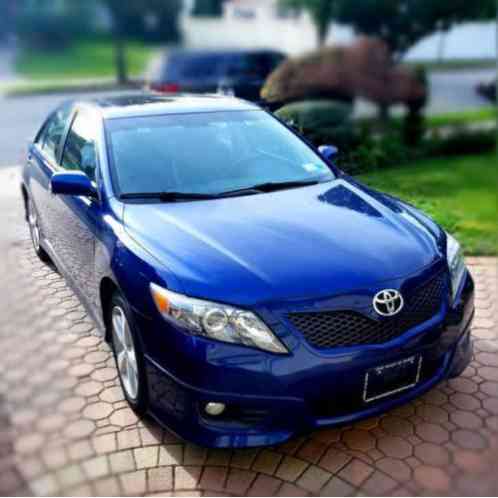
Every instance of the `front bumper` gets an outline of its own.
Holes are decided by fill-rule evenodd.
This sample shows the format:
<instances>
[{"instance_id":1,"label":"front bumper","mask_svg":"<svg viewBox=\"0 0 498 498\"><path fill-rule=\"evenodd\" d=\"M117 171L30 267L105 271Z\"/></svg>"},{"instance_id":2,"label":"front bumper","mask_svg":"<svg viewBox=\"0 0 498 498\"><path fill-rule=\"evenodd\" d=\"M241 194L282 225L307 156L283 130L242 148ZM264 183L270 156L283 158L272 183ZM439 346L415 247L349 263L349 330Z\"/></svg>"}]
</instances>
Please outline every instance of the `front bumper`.
<instances>
[{"instance_id":1,"label":"front bumper","mask_svg":"<svg viewBox=\"0 0 498 498\"><path fill-rule=\"evenodd\" d=\"M474 285L472 279L468 274L457 303L446 311L443 320L434 319L424 324L423 330L411 331L388 345L357 348L346 354L313 354L299 348L292 357L266 354L245 348L217 344L198 338L195 350L188 353L197 356L185 362L185 370L179 369L174 373L162 367L163 363L150 355L146 357L151 415L181 437L206 447L245 447L278 444L297 434L320 428L346 424L382 413L421 395L446 378L457 376L466 368L472 358L471 324L474 312ZM366 404L362 396L365 374L369 369L412 356L421 355L423 359L420 381L412 389ZM212 401L225 403L228 407L226 414L218 417L208 417L203 410L204 404ZM185 354L183 345L177 345L177 355Z\"/></svg>"}]
</instances>

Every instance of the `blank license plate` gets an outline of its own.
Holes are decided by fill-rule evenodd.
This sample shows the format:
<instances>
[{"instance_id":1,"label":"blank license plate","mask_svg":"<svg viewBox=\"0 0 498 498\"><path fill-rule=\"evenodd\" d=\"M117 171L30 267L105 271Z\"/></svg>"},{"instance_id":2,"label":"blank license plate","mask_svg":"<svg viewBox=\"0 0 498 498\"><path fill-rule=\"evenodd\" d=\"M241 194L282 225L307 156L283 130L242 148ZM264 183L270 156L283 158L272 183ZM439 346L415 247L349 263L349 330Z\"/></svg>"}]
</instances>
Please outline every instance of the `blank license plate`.
<instances>
[{"instance_id":1,"label":"blank license plate","mask_svg":"<svg viewBox=\"0 0 498 498\"><path fill-rule=\"evenodd\" d=\"M392 395L414 387L419 381L422 363L422 358L419 354L399 361L374 368L368 371L365 376L363 398L365 402L370 402Z\"/></svg>"}]
</instances>

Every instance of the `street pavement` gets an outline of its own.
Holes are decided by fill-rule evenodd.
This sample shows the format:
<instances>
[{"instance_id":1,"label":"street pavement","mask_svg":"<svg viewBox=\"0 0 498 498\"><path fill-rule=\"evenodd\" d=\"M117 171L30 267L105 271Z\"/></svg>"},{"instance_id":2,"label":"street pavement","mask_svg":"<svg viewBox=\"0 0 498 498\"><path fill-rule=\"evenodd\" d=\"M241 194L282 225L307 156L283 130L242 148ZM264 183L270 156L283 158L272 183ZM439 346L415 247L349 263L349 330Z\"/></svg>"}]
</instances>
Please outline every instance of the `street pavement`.
<instances>
[{"instance_id":1,"label":"street pavement","mask_svg":"<svg viewBox=\"0 0 498 498\"><path fill-rule=\"evenodd\" d=\"M477 84L483 82L487 83L497 76L496 69L474 69L466 71L445 71L433 72L430 76L431 100L429 108L431 113L442 113L450 111L457 111L492 105L489 101L484 100L475 90Z\"/></svg>"},{"instance_id":2,"label":"street pavement","mask_svg":"<svg viewBox=\"0 0 498 498\"><path fill-rule=\"evenodd\" d=\"M99 496L173 494L177 496L223 495L282 496L309 495L339 496L350 495L496 495L498 491L498 385L497 258L475 258L468 260L477 283L477 314L473 328L475 358L460 378L441 383L423 397L380 416L343 427L311 433L272 448L244 450L207 450L182 441L150 420L138 420L123 399L109 347L96 336L94 326L71 289L53 268L40 262L34 254L22 216L17 169L0 170L0 276L3 287L0 305L0 495L54 495Z\"/></svg>"}]
</instances>

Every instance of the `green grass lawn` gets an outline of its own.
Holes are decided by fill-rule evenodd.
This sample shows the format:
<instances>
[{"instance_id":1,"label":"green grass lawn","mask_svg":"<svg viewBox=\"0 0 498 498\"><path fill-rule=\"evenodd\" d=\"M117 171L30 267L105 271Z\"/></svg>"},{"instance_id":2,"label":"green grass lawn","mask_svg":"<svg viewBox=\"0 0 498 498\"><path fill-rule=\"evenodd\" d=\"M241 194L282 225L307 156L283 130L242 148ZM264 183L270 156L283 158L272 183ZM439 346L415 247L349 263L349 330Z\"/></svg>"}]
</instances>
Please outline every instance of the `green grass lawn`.
<instances>
[{"instance_id":1,"label":"green grass lawn","mask_svg":"<svg viewBox=\"0 0 498 498\"><path fill-rule=\"evenodd\" d=\"M488 107L459 111L427 116L426 120L429 127L454 126L468 125L481 122L492 121L496 121L498 114L497 108L492 106Z\"/></svg>"},{"instance_id":2,"label":"green grass lawn","mask_svg":"<svg viewBox=\"0 0 498 498\"><path fill-rule=\"evenodd\" d=\"M480 156L468 156L456 158L446 158L425 160L409 164L401 168L383 170L358 176L360 180L374 188L404 199L423 210L459 239L467 255L498 255L498 212L497 199L498 177L498 160L495 154Z\"/></svg>"},{"instance_id":3,"label":"green grass lawn","mask_svg":"<svg viewBox=\"0 0 498 498\"><path fill-rule=\"evenodd\" d=\"M498 117L498 109L492 106L478 108L459 111L455 111L431 115L426 115L425 120L425 124L428 129L444 127L464 127L492 121L496 122ZM368 117L364 118L360 117L355 121L360 125L374 127L380 125L377 117ZM404 116L391 116L389 123L390 127L395 130L401 129L404 120Z\"/></svg>"},{"instance_id":4,"label":"green grass lawn","mask_svg":"<svg viewBox=\"0 0 498 498\"><path fill-rule=\"evenodd\" d=\"M439 61L411 61L405 64L410 67L423 67L427 70L436 71L448 71L463 70L463 71L475 69L488 68L492 68L496 67L496 60L492 58L478 59L455 59Z\"/></svg>"},{"instance_id":5,"label":"green grass lawn","mask_svg":"<svg viewBox=\"0 0 498 498\"><path fill-rule=\"evenodd\" d=\"M113 45L111 41L81 41L75 43L63 51L41 51L27 50L20 52L16 62L16 69L21 76L30 79L59 79L96 78L111 77L115 75L114 56ZM146 68L149 61L156 51L155 47L136 42L128 42L127 47L127 58L130 76L135 77L141 76Z\"/></svg>"}]
</instances>

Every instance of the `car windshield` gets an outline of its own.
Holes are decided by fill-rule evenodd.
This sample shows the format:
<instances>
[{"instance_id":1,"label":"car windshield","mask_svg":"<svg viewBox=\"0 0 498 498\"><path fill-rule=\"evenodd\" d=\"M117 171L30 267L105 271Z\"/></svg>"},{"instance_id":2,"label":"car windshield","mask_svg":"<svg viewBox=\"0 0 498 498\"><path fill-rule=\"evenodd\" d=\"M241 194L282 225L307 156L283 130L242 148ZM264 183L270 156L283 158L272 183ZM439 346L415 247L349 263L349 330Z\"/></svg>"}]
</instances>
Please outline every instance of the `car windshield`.
<instances>
[{"instance_id":1,"label":"car windshield","mask_svg":"<svg viewBox=\"0 0 498 498\"><path fill-rule=\"evenodd\" d=\"M113 119L106 123L113 177L120 194L175 192L217 195L267 184L324 182L334 179L332 171L319 155L278 121L262 110L199 113Z\"/></svg>"}]
</instances>

